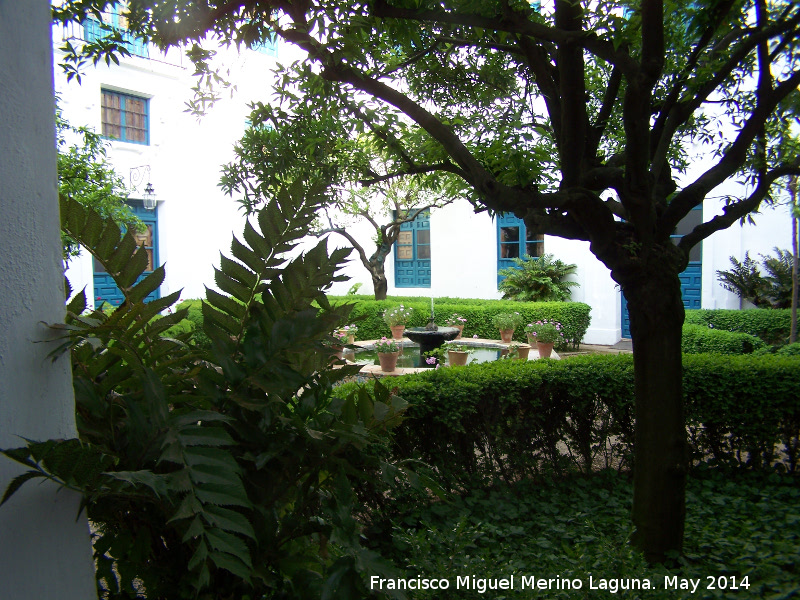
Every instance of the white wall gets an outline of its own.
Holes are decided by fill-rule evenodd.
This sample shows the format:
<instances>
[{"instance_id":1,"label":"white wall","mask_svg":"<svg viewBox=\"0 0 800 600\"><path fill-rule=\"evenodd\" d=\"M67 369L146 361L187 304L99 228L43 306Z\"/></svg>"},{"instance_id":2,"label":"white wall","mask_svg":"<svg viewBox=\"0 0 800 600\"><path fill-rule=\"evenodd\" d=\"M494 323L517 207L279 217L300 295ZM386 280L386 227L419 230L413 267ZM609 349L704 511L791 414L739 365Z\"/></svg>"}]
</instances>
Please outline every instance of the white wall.
<instances>
[{"instance_id":1,"label":"white wall","mask_svg":"<svg viewBox=\"0 0 800 600\"><path fill-rule=\"evenodd\" d=\"M151 47L151 59L136 57L121 59L121 65L87 67L81 83L69 82L56 66L56 85L64 115L74 126L85 125L101 132L101 89L109 89L150 98L150 143L146 145L111 141L108 156L117 173L129 184L131 168L149 164L151 182L158 198L159 262L166 263L166 279L161 288L162 296L182 289L181 299L205 297L204 286L214 287L213 266L219 264L219 252L229 253L232 234L241 235L245 220L239 204L219 187L222 166L234 159L234 145L244 132L250 111L248 104L254 100L270 101L272 80L270 73L277 59L255 51L219 48L217 62L237 85L234 95L223 92L218 103L200 120L185 111L185 103L192 98L193 70L188 60L174 51L166 57ZM88 296L93 298L91 257L85 251L80 258L72 260L67 275L76 291L86 286ZM280 45L278 61L288 62L297 54L292 50ZM63 33L56 29L53 43L59 47ZM130 198L141 198L144 182Z\"/></svg>"},{"instance_id":2,"label":"white wall","mask_svg":"<svg viewBox=\"0 0 800 600\"><path fill-rule=\"evenodd\" d=\"M22 437L39 440L76 437L74 405L68 356L52 362L46 357L53 345L39 343L53 334L39 322L62 323L65 314L57 194L50 13L48 0L0 0L0 237L3 241L3 262L0 283L0 448L11 448L23 445ZM85 600L96 596L88 525L84 517L76 519L79 495L29 481L0 511L0 596L5 600L51 599ZM9 482L25 468L0 456L0 491L4 491Z\"/></svg>"}]
</instances>

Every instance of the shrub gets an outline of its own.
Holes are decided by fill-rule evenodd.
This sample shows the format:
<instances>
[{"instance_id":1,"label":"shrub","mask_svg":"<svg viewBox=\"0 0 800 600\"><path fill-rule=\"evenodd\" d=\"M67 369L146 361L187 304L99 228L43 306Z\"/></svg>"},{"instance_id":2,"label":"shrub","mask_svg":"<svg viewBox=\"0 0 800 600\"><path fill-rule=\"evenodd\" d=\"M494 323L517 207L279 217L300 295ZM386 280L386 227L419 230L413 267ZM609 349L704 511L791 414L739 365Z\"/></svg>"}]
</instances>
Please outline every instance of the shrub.
<instances>
[{"instance_id":1,"label":"shrub","mask_svg":"<svg viewBox=\"0 0 800 600\"><path fill-rule=\"evenodd\" d=\"M790 250L782 250L776 247L774 250L776 257L761 255L763 268L767 275L763 276L759 269L756 261L749 257L749 253L745 252L745 260L741 263L734 257L729 257L734 268L730 271L717 271L717 277L725 289L735 293L745 300L760 308L787 308L791 306L792 286L792 268L793 256Z\"/></svg>"},{"instance_id":2,"label":"shrub","mask_svg":"<svg viewBox=\"0 0 800 600\"><path fill-rule=\"evenodd\" d=\"M570 297L570 288L579 286L578 282L564 280L578 269L576 264L569 265L549 254L545 254L539 257L512 258L516 267L504 268L497 274L505 278L499 283L499 289L503 294L504 299L523 302L548 301L568 301Z\"/></svg>"},{"instance_id":3,"label":"shrub","mask_svg":"<svg viewBox=\"0 0 800 600\"><path fill-rule=\"evenodd\" d=\"M682 352L690 354L708 353L725 354L749 354L765 346L764 342L759 338L750 334L730 332L700 325L686 324L683 326L682 343Z\"/></svg>"},{"instance_id":4,"label":"shrub","mask_svg":"<svg viewBox=\"0 0 800 600\"><path fill-rule=\"evenodd\" d=\"M784 346L779 348L776 352L777 355L782 356L800 356L800 343L794 343L792 344L788 344Z\"/></svg>"},{"instance_id":5,"label":"shrub","mask_svg":"<svg viewBox=\"0 0 800 600\"><path fill-rule=\"evenodd\" d=\"M474 365L467 368L443 369L393 379L397 392L411 405L401 426L396 430L393 453L397 459L416 458L430 464L446 487L455 490L500 479L511 482L530 476L576 469L586 472L602 467L630 467L634 441L634 399L633 360L631 355L597 355L573 357L562 361L503 361ZM684 355L684 390L687 424L694 460L757 467L776 463L793 472L800 458L800 359L792 357L754 356ZM348 384L336 390L337 395L352 391Z\"/></svg>"},{"instance_id":6,"label":"shrub","mask_svg":"<svg viewBox=\"0 0 800 600\"><path fill-rule=\"evenodd\" d=\"M791 311L787 309L763 310L752 309L748 310L717 309L711 310L686 310L686 323L711 326L715 329L750 334L758 337L768 344L781 343L788 339L791 325Z\"/></svg>"}]
</instances>

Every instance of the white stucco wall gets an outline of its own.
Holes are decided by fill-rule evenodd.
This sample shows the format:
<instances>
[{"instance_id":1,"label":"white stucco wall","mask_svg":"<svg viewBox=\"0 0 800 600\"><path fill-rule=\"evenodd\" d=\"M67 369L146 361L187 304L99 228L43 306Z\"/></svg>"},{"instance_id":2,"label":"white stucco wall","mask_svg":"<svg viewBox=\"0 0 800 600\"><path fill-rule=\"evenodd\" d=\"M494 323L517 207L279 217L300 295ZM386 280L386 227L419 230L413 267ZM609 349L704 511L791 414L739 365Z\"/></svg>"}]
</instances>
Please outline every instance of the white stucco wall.
<instances>
[{"instance_id":1,"label":"white stucco wall","mask_svg":"<svg viewBox=\"0 0 800 600\"><path fill-rule=\"evenodd\" d=\"M41 322L58 323L64 319L63 283L56 182L52 55L49 32L50 10L48 0L0 0L0 237L3 241L4 258L0 279L0 448L23 446L22 437L38 440L75 437L74 403L68 357L52 363L47 356L53 345L38 343L53 335ZM35 481L27 483L0 511L0 596L5 600L49 599L86 600L96 596L88 525L84 517L76 519L79 496ZM9 482L25 468L0 456L0 490L4 491Z\"/></svg>"},{"instance_id":2,"label":"white stucco wall","mask_svg":"<svg viewBox=\"0 0 800 600\"><path fill-rule=\"evenodd\" d=\"M185 111L185 103L193 98L191 87L196 83L191 63L174 49L167 57L151 47L151 59L132 57L121 59L121 65L87 67L80 84L68 82L57 66L55 71L56 85L64 115L73 126L84 125L101 132L101 89L109 89L150 99L150 137L148 145L111 141L108 156L117 173L129 184L131 168L150 165L150 178L158 200L158 261L166 264L166 279L161 288L161 296L180 290L182 299L205 297L204 286L214 287L213 266L219 264L219 252L229 253L232 234L241 235L245 219L239 205L219 187L222 165L234 159L234 144L243 134L250 111L248 104L257 100L268 102L271 97L272 78L270 72L278 60L289 62L297 52L281 45L278 59L255 51L218 48L217 63L237 86L234 95L223 91L217 104L200 120ZM85 253L71 262L67 275L75 291L87 286L87 296L93 297L91 256ZM56 28L53 33L56 49L60 44L64 32ZM140 200L145 181L130 198Z\"/></svg>"}]
</instances>

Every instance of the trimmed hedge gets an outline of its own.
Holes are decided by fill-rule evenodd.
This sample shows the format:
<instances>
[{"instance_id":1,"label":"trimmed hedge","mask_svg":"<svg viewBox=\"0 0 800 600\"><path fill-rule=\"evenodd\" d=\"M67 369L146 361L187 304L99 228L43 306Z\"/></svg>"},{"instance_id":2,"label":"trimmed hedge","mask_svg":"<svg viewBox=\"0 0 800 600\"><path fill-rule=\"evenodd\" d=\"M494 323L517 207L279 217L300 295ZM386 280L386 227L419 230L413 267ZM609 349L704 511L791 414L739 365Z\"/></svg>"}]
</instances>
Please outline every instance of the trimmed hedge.
<instances>
[{"instance_id":1,"label":"trimmed hedge","mask_svg":"<svg viewBox=\"0 0 800 600\"><path fill-rule=\"evenodd\" d=\"M766 346L765 342L755 336L744 333L736 333L701 325L684 324L682 334L682 352L689 354L711 353L722 354L748 354Z\"/></svg>"},{"instance_id":2,"label":"trimmed hedge","mask_svg":"<svg viewBox=\"0 0 800 600\"><path fill-rule=\"evenodd\" d=\"M741 310L719 309L710 310L699 309L697 310L687 310L685 323L698 325L711 326L715 329L749 334L758 337L768 344L776 344L783 343L788 340L791 324L791 309L755 309Z\"/></svg>"},{"instance_id":3,"label":"trimmed hedge","mask_svg":"<svg viewBox=\"0 0 800 600\"><path fill-rule=\"evenodd\" d=\"M492 323L494 315L506 312L518 312L523 316L525 324L533 321L546 319L561 322L568 345L576 348L585 335L591 321L589 304L574 302L520 302L500 300L457 299L451 298L434 298L437 324L443 324L446 318L456 312L468 319L462 337L476 336L488 339L499 339L499 333ZM361 296L330 296L330 302L335 303L349 302L355 304L350 318L359 327L356 340L377 339L390 333L389 327L383 322L382 315L385 310L400 304L414 308L408 327L425 326L430 315L430 298L391 297L386 300L379 301ZM527 340L523 326L514 332L514 340L523 342Z\"/></svg>"},{"instance_id":4,"label":"trimmed hedge","mask_svg":"<svg viewBox=\"0 0 800 600\"><path fill-rule=\"evenodd\" d=\"M192 338L195 343L202 347L210 347L211 343L203 329L202 300L198 299L191 299L180 302L175 309L176 311L184 308L188 309L186 317L178 323L165 331L164 335L168 337L176 337L180 334L191 331L193 334Z\"/></svg>"},{"instance_id":5,"label":"trimmed hedge","mask_svg":"<svg viewBox=\"0 0 800 600\"><path fill-rule=\"evenodd\" d=\"M500 479L512 482L522 477L576 469L586 472L597 469L631 467L634 441L634 391L632 355L590 355L559 361L506 361L440 369L391 380L401 396L411 404L403 423L395 430L394 453L397 459L420 459L433 467L446 487L455 490L480 482L484 484ZM800 359L794 357L688 355L684 357L684 388L687 424L694 460L759 467L777 462L794 472L800 453ZM355 383L336 388L336 396L347 393Z\"/></svg>"}]
</instances>

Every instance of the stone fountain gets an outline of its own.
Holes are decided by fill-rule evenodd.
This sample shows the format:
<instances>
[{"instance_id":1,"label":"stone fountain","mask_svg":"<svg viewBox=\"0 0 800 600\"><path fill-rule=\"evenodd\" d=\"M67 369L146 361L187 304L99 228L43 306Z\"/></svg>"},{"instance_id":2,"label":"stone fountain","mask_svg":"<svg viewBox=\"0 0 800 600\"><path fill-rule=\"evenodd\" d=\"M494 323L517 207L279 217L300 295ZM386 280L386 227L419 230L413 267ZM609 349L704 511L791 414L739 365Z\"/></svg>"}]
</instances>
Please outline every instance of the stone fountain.
<instances>
[{"instance_id":1,"label":"stone fountain","mask_svg":"<svg viewBox=\"0 0 800 600\"><path fill-rule=\"evenodd\" d=\"M432 311L428 324L424 327L406 328L404 334L409 339L419 344L420 348L420 365L425 367L424 354L443 345L445 341L449 341L455 339L459 333L459 329L454 327L440 327L435 325L433 312Z\"/></svg>"}]
</instances>

